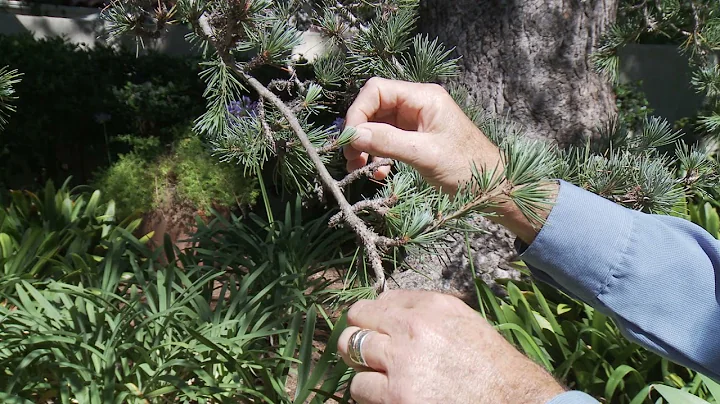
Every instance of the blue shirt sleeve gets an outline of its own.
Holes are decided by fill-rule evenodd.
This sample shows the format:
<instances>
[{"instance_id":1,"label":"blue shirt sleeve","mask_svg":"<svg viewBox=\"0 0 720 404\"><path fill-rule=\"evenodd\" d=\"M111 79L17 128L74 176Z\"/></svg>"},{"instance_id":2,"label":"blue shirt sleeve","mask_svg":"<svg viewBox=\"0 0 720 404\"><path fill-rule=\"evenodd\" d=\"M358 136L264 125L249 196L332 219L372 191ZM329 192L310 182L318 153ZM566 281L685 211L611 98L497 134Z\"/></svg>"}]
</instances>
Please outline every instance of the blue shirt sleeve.
<instances>
[{"instance_id":1,"label":"blue shirt sleeve","mask_svg":"<svg viewBox=\"0 0 720 404\"><path fill-rule=\"evenodd\" d=\"M536 276L564 290L613 318L628 338L667 358L720 380L720 276L720 242L700 227L680 218L646 214L627 209L565 182L561 182L556 204L535 240L521 255ZM566 401L551 401L555 404Z\"/></svg>"},{"instance_id":2,"label":"blue shirt sleeve","mask_svg":"<svg viewBox=\"0 0 720 404\"><path fill-rule=\"evenodd\" d=\"M592 397L584 393L576 391L571 391L564 393L557 396L546 404L599 404L599 402Z\"/></svg>"}]
</instances>

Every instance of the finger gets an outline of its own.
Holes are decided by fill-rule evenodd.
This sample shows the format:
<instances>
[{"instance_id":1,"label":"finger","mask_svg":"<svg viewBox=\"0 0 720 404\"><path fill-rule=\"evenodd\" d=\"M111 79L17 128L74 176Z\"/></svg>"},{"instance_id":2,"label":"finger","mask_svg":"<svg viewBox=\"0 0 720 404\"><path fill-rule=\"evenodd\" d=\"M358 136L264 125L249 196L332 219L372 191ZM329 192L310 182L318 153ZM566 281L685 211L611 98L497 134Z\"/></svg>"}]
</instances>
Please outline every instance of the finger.
<instances>
[{"instance_id":1,"label":"finger","mask_svg":"<svg viewBox=\"0 0 720 404\"><path fill-rule=\"evenodd\" d=\"M355 148L351 145L346 145L348 146L343 147L343 151L344 157L348 160L352 160L356 159L360 157L364 154L360 149Z\"/></svg>"},{"instance_id":2,"label":"finger","mask_svg":"<svg viewBox=\"0 0 720 404\"><path fill-rule=\"evenodd\" d=\"M390 125L378 123L365 123L356 127L357 132L352 143L352 147L370 155L395 159L415 166L431 164L434 155L437 151L434 146L433 136L428 133L405 131Z\"/></svg>"},{"instance_id":3,"label":"finger","mask_svg":"<svg viewBox=\"0 0 720 404\"><path fill-rule=\"evenodd\" d=\"M372 78L365 85L355 101L348 111L346 118L347 126L353 126L372 121L396 124L394 117L403 116L417 117L425 106L429 105L428 100L433 98L428 96L430 91L437 91L436 86L425 84L413 83L377 78ZM409 127L405 129L417 129Z\"/></svg>"},{"instance_id":4,"label":"finger","mask_svg":"<svg viewBox=\"0 0 720 404\"><path fill-rule=\"evenodd\" d=\"M346 164L346 169L349 173L359 169L363 167L367 164L368 160L368 155L364 153L361 157L353 160L348 160ZM373 178L377 180L383 180L388 177L388 176L391 171L391 166L382 166L375 170L373 174Z\"/></svg>"},{"instance_id":5,"label":"finger","mask_svg":"<svg viewBox=\"0 0 720 404\"><path fill-rule=\"evenodd\" d=\"M367 335L363 341L361 351L368 368L377 371L387 371L390 359L389 355L390 336L376 331L373 331ZM368 370L358 365L350 359L348 348L348 344L352 335L362 329L354 326L349 326L343 331L338 340L338 352L347 365L357 370Z\"/></svg>"},{"instance_id":6,"label":"finger","mask_svg":"<svg viewBox=\"0 0 720 404\"><path fill-rule=\"evenodd\" d=\"M347 161L346 168L349 173L354 171L363 167L367 164L367 156L362 157L351 161Z\"/></svg>"},{"instance_id":7,"label":"finger","mask_svg":"<svg viewBox=\"0 0 720 404\"><path fill-rule=\"evenodd\" d=\"M383 180L388 177L389 173L390 175L391 167L389 166L383 166L379 168L373 173L373 178L376 180Z\"/></svg>"},{"instance_id":8,"label":"finger","mask_svg":"<svg viewBox=\"0 0 720 404\"><path fill-rule=\"evenodd\" d=\"M350 386L351 397L360 404L380 404L386 402L389 393L388 388L388 379L385 374L376 372L360 372L354 376Z\"/></svg>"},{"instance_id":9,"label":"finger","mask_svg":"<svg viewBox=\"0 0 720 404\"><path fill-rule=\"evenodd\" d=\"M379 331L390 336L407 331L407 320L411 315L408 311L418 304L411 292L399 291L390 291L385 293L377 300L363 300L359 301L349 308L347 317L348 325Z\"/></svg>"}]
</instances>

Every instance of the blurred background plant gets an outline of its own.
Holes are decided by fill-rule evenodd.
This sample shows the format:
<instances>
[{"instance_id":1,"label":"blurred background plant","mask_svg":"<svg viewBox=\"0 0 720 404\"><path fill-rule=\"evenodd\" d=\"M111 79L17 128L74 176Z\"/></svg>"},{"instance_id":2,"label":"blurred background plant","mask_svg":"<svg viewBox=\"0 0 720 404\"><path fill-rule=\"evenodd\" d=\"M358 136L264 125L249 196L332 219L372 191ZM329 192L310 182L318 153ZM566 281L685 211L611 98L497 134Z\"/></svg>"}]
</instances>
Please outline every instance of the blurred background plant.
<instances>
[{"instance_id":1,"label":"blurred background plant","mask_svg":"<svg viewBox=\"0 0 720 404\"><path fill-rule=\"evenodd\" d=\"M12 103L16 99L14 85L18 83L20 75L16 70L11 70L6 66L0 68L0 130L2 130L7 123L7 116L10 112L14 112L15 108Z\"/></svg>"},{"instance_id":2,"label":"blurred background plant","mask_svg":"<svg viewBox=\"0 0 720 404\"><path fill-rule=\"evenodd\" d=\"M219 162L211 156L210 152L195 135L187 134L174 142L171 149L167 151L160 147L159 138L127 137L120 137L132 144L134 151L118 156L117 162L99 174L94 185L117 202L120 207L118 215L123 218L135 213L144 213L173 206L190 206L194 213L209 216L211 207L223 207L246 208L254 203L259 193L255 179L245 177L242 168L232 164Z\"/></svg>"},{"instance_id":3,"label":"blurred background plant","mask_svg":"<svg viewBox=\"0 0 720 404\"><path fill-rule=\"evenodd\" d=\"M704 105L697 115L683 119L680 123L685 127L687 135L720 134L720 70L717 65L717 51L720 47L720 7L717 3L698 0L679 1L675 0L665 0L652 2L636 0L621 0L619 4L617 21L604 35L599 48L592 57L596 69L617 83L620 79L620 50L629 44L637 43L652 44L670 44L678 47L678 51L684 54L693 73L691 84L696 91L704 96Z\"/></svg>"},{"instance_id":4,"label":"blurred background plant","mask_svg":"<svg viewBox=\"0 0 720 404\"><path fill-rule=\"evenodd\" d=\"M106 167L120 155L132 150L131 144L117 141L118 137L130 135L142 139L157 138L162 146L172 144L177 133L184 133L203 108L202 83L197 76L199 70L196 60L153 54L137 57L134 53L98 46L91 49L70 43L62 38L35 39L29 34L17 35L0 35L0 63L14 69L21 68L27 79L14 85L16 99L13 104L17 110L0 135L0 183L4 189L40 189L48 179L60 184L71 175L77 185L89 183L98 169Z\"/></svg>"}]
</instances>

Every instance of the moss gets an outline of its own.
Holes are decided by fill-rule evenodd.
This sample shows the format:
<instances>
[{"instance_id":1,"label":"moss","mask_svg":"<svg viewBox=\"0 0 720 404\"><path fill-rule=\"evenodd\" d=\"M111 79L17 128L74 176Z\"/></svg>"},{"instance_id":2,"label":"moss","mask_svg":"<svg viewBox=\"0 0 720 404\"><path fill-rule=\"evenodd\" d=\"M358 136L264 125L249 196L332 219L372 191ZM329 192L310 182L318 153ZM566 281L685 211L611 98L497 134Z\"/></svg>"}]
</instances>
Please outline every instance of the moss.
<instances>
[{"instance_id":1,"label":"moss","mask_svg":"<svg viewBox=\"0 0 720 404\"><path fill-rule=\"evenodd\" d=\"M253 204L258 195L256 180L244 177L242 170L237 165L219 162L211 156L197 137L191 137L180 140L177 144L173 156L171 169L177 177L177 194L183 199L200 208L205 209L209 208L216 204L225 206Z\"/></svg>"},{"instance_id":2,"label":"moss","mask_svg":"<svg viewBox=\"0 0 720 404\"><path fill-rule=\"evenodd\" d=\"M139 211L143 213L175 203L188 204L204 212L215 206L246 206L254 204L259 193L256 179L244 177L242 167L228 163L222 163L213 158L199 138L189 135L175 142L170 152L154 156L144 156L134 153L125 154L114 164L97 178L96 186L117 202L119 216L125 217Z\"/></svg>"}]
</instances>

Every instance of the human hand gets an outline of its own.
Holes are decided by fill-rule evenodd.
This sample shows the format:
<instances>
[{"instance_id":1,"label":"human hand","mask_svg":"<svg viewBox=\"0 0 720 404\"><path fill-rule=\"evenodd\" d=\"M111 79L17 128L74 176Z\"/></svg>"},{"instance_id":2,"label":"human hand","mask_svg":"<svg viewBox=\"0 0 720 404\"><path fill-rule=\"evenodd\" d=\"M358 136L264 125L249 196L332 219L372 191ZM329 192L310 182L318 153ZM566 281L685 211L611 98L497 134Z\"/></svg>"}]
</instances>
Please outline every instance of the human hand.
<instances>
[{"instance_id":1,"label":"human hand","mask_svg":"<svg viewBox=\"0 0 720 404\"><path fill-rule=\"evenodd\" d=\"M346 126L355 127L358 131L352 144L344 148L348 171L353 171L367 164L369 155L396 159L411 165L431 184L452 195L456 192L459 184L467 183L472 179L473 163L478 169L503 170L501 152L474 124L441 86L433 84L422 84L374 78L367 82L347 114ZM539 232L536 222L530 221L516 205L501 197L492 209L496 215L491 219L507 228L527 243L531 243ZM558 191L557 183L547 183L546 188L550 201L554 200ZM383 179L389 172L389 166L376 172L375 179ZM547 217L549 211L536 212L543 219Z\"/></svg>"},{"instance_id":2,"label":"human hand","mask_svg":"<svg viewBox=\"0 0 720 404\"><path fill-rule=\"evenodd\" d=\"M344 149L348 171L353 171L367 164L369 155L396 159L414 166L430 184L443 188L445 192L454 193L460 183L468 182L472 177L472 164L490 169L499 168L501 163L499 150L476 126L463 112L448 93L440 85L403 82L378 78L373 78L368 81L347 113L346 125L354 127L358 130L354 143ZM382 179L389 173L389 167L378 171L375 179Z\"/></svg>"},{"instance_id":3,"label":"human hand","mask_svg":"<svg viewBox=\"0 0 720 404\"><path fill-rule=\"evenodd\" d=\"M345 362L359 370L353 379L350 388L352 397L361 404L397 403L495 403L545 403L565 391L547 372L517 351L477 313L457 298L432 292L392 290L383 294L376 301L361 301L352 306L348 314L348 327L341 335L338 342L338 350ZM360 367L349 359L348 344L352 334L361 329L372 330L363 341L361 352L368 367Z\"/></svg>"}]
</instances>

